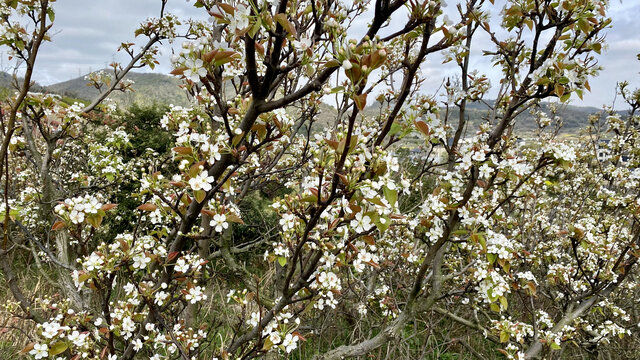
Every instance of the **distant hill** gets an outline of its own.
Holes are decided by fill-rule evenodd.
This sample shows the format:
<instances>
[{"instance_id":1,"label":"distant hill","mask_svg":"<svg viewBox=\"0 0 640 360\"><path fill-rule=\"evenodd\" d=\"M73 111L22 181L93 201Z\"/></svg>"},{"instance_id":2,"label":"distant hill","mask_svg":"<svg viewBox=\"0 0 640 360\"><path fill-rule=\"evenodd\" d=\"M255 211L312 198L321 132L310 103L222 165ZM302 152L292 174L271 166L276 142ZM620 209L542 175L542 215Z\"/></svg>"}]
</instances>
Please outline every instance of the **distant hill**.
<instances>
[{"instance_id":1,"label":"distant hill","mask_svg":"<svg viewBox=\"0 0 640 360\"><path fill-rule=\"evenodd\" d=\"M15 91L14 80L12 75L8 73L0 71L0 92L5 93ZM35 83L32 87L33 91L45 91L44 87L40 86L39 84ZM17 82L21 83L24 79L19 77Z\"/></svg>"},{"instance_id":2,"label":"distant hill","mask_svg":"<svg viewBox=\"0 0 640 360\"><path fill-rule=\"evenodd\" d=\"M13 80L11 75L5 72L0 72L0 88L4 88L7 89L12 87L12 80Z\"/></svg>"},{"instance_id":3,"label":"distant hill","mask_svg":"<svg viewBox=\"0 0 640 360\"><path fill-rule=\"evenodd\" d=\"M558 110L557 114L563 121L563 126L559 133L568 134L576 134L588 125L588 119L591 114L598 113L601 109L594 107L584 107L568 105L561 105ZM479 102L475 102L467 104L466 115L469 122L469 131L471 131L484 122L487 117L489 112L489 108L486 104ZM318 130L326 126L333 127L337 115L336 109L331 106L323 103L320 107L320 113L317 117L312 130ZM537 128L537 124L533 116L527 110L517 116L516 130L524 132L532 132ZM365 116L375 116L379 115L380 103L375 103L363 109ZM455 127L459 116L458 108L449 108L449 114L450 124ZM548 103L541 104L542 109L551 117ZM491 105L493 101L487 101Z\"/></svg>"},{"instance_id":4,"label":"distant hill","mask_svg":"<svg viewBox=\"0 0 640 360\"><path fill-rule=\"evenodd\" d=\"M123 107L127 107L135 103L142 105L148 105L153 103L172 104L185 106L189 104L185 93L179 86L182 82L177 78L169 75L131 72L126 78L134 81L133 92L115 92L110 96ZM77 99L90 100L99 94L95 88L87 86L87 82L84 76L44 87L37 86L34 91L46 91ZM589 115L601 111L597 108L566 105L562 105L558 113L563 120L564 125L561 132L567 134L575 134L587 125ZM320 111L312 128L314 132L334 125L336 116L336 109L327 104L322 104ZM467 104L467 115L473 129L480 124L487 115L489 108L485 104L477 102ZM527 111L518 116L517 129L521 131L533 131L537 125L531 114ZM12 78L9 74L0 72L0 88L12 88ZM379 109L379 104L372 104L364 110L365 116L375 116ZM450 118L457 119L458 115L457 109L450 109ZM549 114L548 104L542 104L542 108Z\"/></svg>"},{"instance_id":5,"label":"distant hill","mask_svg":"<svg viewBox=\"0 0 640 360\"><path fill-rule=\"evenodd\" d=\"M601 109L594 107L587 107L568 105L560 105L556 115L562 119L563 125L560 132L567 134L574 134L588 125L588 118L590 114L598 113ZM489 108L486 104L479 102L476 102L467 104L467 116L471 123L477 125L483 122L483 119L488 115ZM533 131L538 127L534 117L529 111L525 111L517 116L516 129L522 131ZM544 112L551 117L551 112L547 103L542 103L541 107ZM457 119L459 115L457 107L450 112L453 118ZM486 101L492 106L493 101Z\"/></svg>"},{"instance_id":6,"label":"distant hill","mask_svg":"<svg viewBox=\"0 0 640 360\"><path fill-rule=\"evenodd\" d=\"M122 106L127 107L135 103L142 105L149 105L153 103L158 103L180 105L188 105L188 101L184 91L178 87L182 83L176 78L168 75L147 73L139 73L131 72L124 78L134 81L133 92L113 92L110 97ZM88 81L83 76L77 78L47 86L48 91L59 94L86 100L91 100L99 94L98 90L93 87L87 85Z\"/></svg>"}]
</instances>

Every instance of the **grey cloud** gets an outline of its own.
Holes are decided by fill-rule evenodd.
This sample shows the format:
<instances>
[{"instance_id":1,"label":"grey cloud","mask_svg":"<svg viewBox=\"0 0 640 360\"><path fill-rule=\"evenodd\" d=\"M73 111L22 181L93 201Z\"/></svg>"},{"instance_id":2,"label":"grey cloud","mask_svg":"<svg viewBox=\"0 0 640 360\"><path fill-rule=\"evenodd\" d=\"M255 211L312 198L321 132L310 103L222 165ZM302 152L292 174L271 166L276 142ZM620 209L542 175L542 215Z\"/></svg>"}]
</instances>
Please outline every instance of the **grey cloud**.
<instances>
[{"instance_id":1,"label":"grey cloud","mask_svg":"<svg viewBox=\"0 0 640 360\"><path fill-rule=\"evenodd\" d=\"M67 80L89 71L98 69L115 60L126 61L126 57L116 51L121 42L134 40L133 32L140 22L149 17L158 15L160 0L113 0L107 1L85 0L66 0L55 2L57 13L53 41L44 45L37 64L36 80L44 84ZM619 80L629 80L633 85L640 86L640 67L635 55L640 51L640 22L636 20L640 11L640 4L636 1L626 0L622 2L612 1L609 14L613 19L613 27L607 33L608 50L598 57L599 63L605 68L598 77L590 81L593 92L585 94L583 101L573 100L574 104L581 105L600 106L613 101L615 84ZM430 77L425 84L425 92L431 92L438 88L442 82L443 76L455 76L454 67L450 64L441 65L441 56L430 57L423 70ZM208 16L200 9L195 9L192 5L193 1L174 0L168 2L167 10L183 18L190 17L206 18ZM491 78L493 86L498 86L500 70L492 67L489 57L478 56L471 59L471 66L486 74ZM155 72L166 73L170 71L168 56L171 52L170 47L166 44L160 48L162 53L161 62ZM474 41L473 50L485 49L493 47L486 36L478 36ZM368 24L361 20L354 24L357 28L352 34L353 38L362 33ZM391 27L403 21L406 15L398 14L391 23ZM456 19L456 10L450 5L446 11L452 19ZM496 1L496 9L500 9L500 1ZM496 16L494 12L494 24ZM497 22L493 27L497 28Z\"/></svg>"}]
</instances>

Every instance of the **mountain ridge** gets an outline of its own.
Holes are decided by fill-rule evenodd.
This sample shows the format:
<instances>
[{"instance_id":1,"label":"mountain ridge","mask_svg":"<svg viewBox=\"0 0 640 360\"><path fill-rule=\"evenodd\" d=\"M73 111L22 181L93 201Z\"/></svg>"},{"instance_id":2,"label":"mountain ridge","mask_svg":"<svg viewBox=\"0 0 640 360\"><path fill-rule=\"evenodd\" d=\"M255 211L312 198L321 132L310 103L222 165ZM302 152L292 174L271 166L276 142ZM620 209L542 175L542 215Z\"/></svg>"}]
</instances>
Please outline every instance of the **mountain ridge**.
<instances>
[{"instance_id":1,"label":"mountain ridge","mask_svg":"<svg viewBox=\"0 0 640 360\"><path fill-rule=\"evenodd\" d=\"M143 105L151 105L155 103L188 106L189 102L185 93L179 86L181 82L178 78L163 74L131 72L124 78L135 82L132 86L133 91L125 93L115 92L110 96L119 106L128 107L134 104ZM87 85L88 81L84 79L85 75L76 78L46 86L35 85L35 91L56 93L60 95L87 101L91 100L99 94L98 90ZM589 106L561 105L557 115L561 117L563 121L562 133L569 134L575 134L587 125L589 115L599 112L601 109ZM480 102L467 103L467 116L470 123L477 126L482 122L489 109L488 105ZM317 120L314 128L332 126L335 118L335 108L328 104L323 104L322 111ZM518 115L517 130L533 131L537 126L534 118L528 111ZM0 88L11 88L12 76L4 72L0 72ZM365 115L373 116L379 108L379 104L372 104L365 109ZM457 109L451 109L449 115L453 118L458 118ZM541 107L549 115L549 104L542 102ZM487 101L489 105L493 102Z\"/></svg>"}]
</instances>

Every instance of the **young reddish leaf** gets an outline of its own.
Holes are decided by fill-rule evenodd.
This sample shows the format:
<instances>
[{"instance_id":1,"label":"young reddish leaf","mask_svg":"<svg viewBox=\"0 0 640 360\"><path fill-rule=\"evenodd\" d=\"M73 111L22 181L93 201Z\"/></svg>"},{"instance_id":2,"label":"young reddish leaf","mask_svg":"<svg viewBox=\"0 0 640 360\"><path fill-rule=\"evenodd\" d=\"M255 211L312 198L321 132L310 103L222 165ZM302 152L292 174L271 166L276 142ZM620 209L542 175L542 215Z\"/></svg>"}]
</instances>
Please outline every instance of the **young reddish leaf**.
<instances>
[{"instance_id":1,"label":"young reddish leaf","mask_svg":"<svg viewBox=\"0 0 640 360\"><path fill-rule=\"evenodd\" d=\"M427 124L423 121L421 120L417 120L419 121L415 121L414 123L420 132L421 131L425 136L429 136L430 134L429 128Z\"/></svg>"},{"instance_id":2,"label":"young reddish leaf","mask_svg":"<svg viewBox=\"0 0 640 360\"><path fill-rule=\"evenodd\" d=\"M375 245L375 240L373 236L370 235L366 235L362 237L363 239L367 244L372 246Z\"/></svg>"},{"instance_id":3,"label":"young reddish leaf","mask_svg":"<svg viewBox=\"0 0 640 360\"><path fill-rule=\"evenodd\" d=\"M354 98L356 105L360 111L364 110L365 106L366 108L367 97L367 93L364 93L359 95Z\"/></svg>"},{"instance_id":4,"label":"young reddish leaf","mask_svg":"<svg viewBox=\"0 0 640 360\"><path fill-rule=\"evenodd\" d=\"M225 12L231 15L235 14L235 8L231 5L225 3L219 2L215 4L217 5L216 6L221 9Z\"/></svg>"},{"instance_id":5,"label":"young reddish leaf","mask_svg":"<svg viewBox=\"0 0 640 360\"><path fill-rule=\"evenodd\" d=\"M365 263L377 269L380 269L380 266L376 263L373 261L368 261Z\"/></svg>"},{"instance_id":6,"label":"young reddish leaf","mask_svg":"<svg viewBox=\"0 0 640 360\"><path fill-rule=\"evenodd\" d=\"M330 147L335 150L337 150L339 145L339 142L334 140L325 139L325 140Z\"/></svg>"},{"instance_id":7,"label":"young reddish leaf","mask_svg":"<svg viewBox=\"0 0 640 360\"><path fill-rule=\"evenodd\" d=\"M32 350L34 347L36 343L34 342L27 344L20 352L20 354L25 354Z\"/></svg>"},{"instance_id":8,"label":"young reddish leaf","mask_svg":"<svg viewBox=\"0 0 640 360\"><path fill-rule=\"evenodd\" d=\"M214 62L215 66L219 66L229 62L233 60L236 57L237 53L233 51L219 51L215 54L214 58Z\"/></svg>"},{"instance_id":9,"label":"young reddish leaf","mask_svg":"<svg viewBox=\"0 0 640 360\"><path fill-rule=\"evenodd\" d=\"M259 54L264 56L265 52L263 44L262 46L259 42L256 42L255 47L256 45L256 49Z\"/></svg>"},{"instance_id":10,"label":"young reddish leaf","mask_svg":"<svg viewBox=\"0 0 640 360\"><path fill-rule=\"evenodd\" d=\"M330 223L330 224L328 228L331 229L335 228L338 224L340 221L340 219L336 219L334 220Z\"/></svg>"},{"instance_id":11,"label":"young reddish leaf","mask_svg":"<svg viewBox=\"0 0 640 360\"><path fill-rule=\"evenodd\" d=\"M584 82L584 87L590 92L591 92L591 88L589 82L587 81Z\"/></svg>"},{"instance_id":12,"label":"young reddish leaf","mask_svg":"<svg viewBox=\"0 0 640 360\"><path fill-rule=\"evenodd\" d=\"M66 226L65 222L59 220L55 222L52 227L51 230L55 231L61 229Z\"/></svg>"},{"instance_id":13,"label":"young reddish leaf","mask_svg":"<svg viewBox=\"0 0 640 360\"><path fill-rule=\"evenodd\" d=\"M184 74L184 71L188 69L186 66L181 66L171 71L170 74L173 75L179 76Z\"/></svg>"},{"instance_id":14,"label":"young reddish leaf","mask_svg":"<svg viewBox=\"0 0 640 360\"><path fill-rule=\"evenodd\" d=\"M206 53L202 55L202 58L204 62L210 63L215 57L218 51L217 50L213 50L211 51Z\"/></svg>"},{"instance_id":15,"label":"young reddish leaf","mask_svg":"<svg viewBox=\"0 0 640 360\"><path fill-rule=\"evenodd\" d=\"M172 150L172 151L182 155L188 155L192 153L192 148L188 147L174 147Z\"/></svg>"},{"instance_id":16,"label":"young reddish leaf","mask_svg":"<svg viewBox=\"0 0 640 360\"><path fill-rule=\"evenodd\" d=\"M146 203L137 207L137 210L148 211L155 211L157 208L158 207L154 204L150 203Z\"/></svg>"},{"instance_id":17,"label":"young reddish leaf","mask_svg":"<svg viewBox=\"0 0 640 360\"><path fill-rule=\"evenodd\" d=\"M118 204L114 204L110 203L112 204L106 204L101 207L101 208L103 211L107 211L112 209L118 206Z\"/></svg>"},{"instance_id":18,"label":"young reddish leaf","mask_svg":"<svg viewBox=\"0 0 640 360\"><path fill-rule=\"evenodd\" d=\"M352 211L355 214L361 211L362 209L361 207L355 204L349 204L349 207Z\"/></svg>"},{"instance_id":19,"label":"young reddish leaf","mask_svg":"<svg viewBox=\"0 0 640 360\"><path fill-rule=\"evenodd\" d=\"M232 213L227 213L226 216L227 221L235 223L244 224L244 222L241 218L236 215Z\"/></svg>"},{"instance_id":20,"label":"young reddish leaf","mask_svg":"<svg viewBox=\"0 0 640 360\"><path fill-rule=\"evenodd\" d=\"M208 217L213 217L216 213L214 211L206 209L202 209L201 212L201 214L204 214L210 216Z\"/></svg>"},{"instance_id":21,"label":"young reddish leaf","mask_svg":"<svg viewBox=\"0 0 640 360\"><path fill-rule=\"evenodd\" d=\"M344 174L338 173L337 174L338 176L343 183L344 185L348 186L350 183L348 179Z\"/></svg>"},{"instance_id":22,"label":"young reddish leaf","mask_svg":"<svg viewBox=\"0 0 640 360\"><path fill-rule=\"evenodd\" d=\"M167 261L170 262L174 260L177 256L180 253L177 251L172 251L174 252L170 252L167 257Z\"/></svg>"},{"instance_id":23,"label":"young reddish leaf","mask_svg":"<svg viewBox=\"0 0 640 360\"><path fill-rule=\"evenodd\" d=\"M295 332L292 332L292 335L298 337L301 341L305 341L308 340L297 331L293 331Z\"/></svg>"},{"instance_id":24,"label":"young reddish leaf","mask_svg":"<svg viewBox=\"0 0 640 360\"><path fill-rule=\"evenodd\" d=\"M108 351L108 346L105 346L102 351L101 350L100 357L101 359L105 359Z\"/></svg>"},{"instance_id":25,"label":"young reddish leaf","mask_svg":"<svg viewBox=\"0 0 640 360\"><path fill-rule=\"evenodd\" d=\"M118 239L120 246L123 250L123 251L127 252L129 249L130 248L128 243L123 239L122 238L118 238Z\"/></svg>"},{"instance_id":26,"label":"young reddish leaf","mask_svg":"<svg viewBox=\"0 0 640 360\"><path fill-rule=\"evenodd\" d=\"M338 147L336 151L338 154L342 154L344 151L346 147L346 138L342 138L338 144Z\"/></svg>"}]
</instances>

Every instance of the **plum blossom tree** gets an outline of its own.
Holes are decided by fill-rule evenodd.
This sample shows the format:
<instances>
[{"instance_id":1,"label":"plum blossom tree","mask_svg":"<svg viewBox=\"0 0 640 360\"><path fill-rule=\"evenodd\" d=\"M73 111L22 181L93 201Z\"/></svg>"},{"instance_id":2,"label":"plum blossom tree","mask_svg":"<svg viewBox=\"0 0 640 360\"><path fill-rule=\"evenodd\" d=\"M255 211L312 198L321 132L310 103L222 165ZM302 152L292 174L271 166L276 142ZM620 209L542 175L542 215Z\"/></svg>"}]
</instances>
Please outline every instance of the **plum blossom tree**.
<instances>
[{"instance_id":1,"label":"plum blossom tree","mask_svg":"<svg viewBox=\"0 0 640 360\"><path fill-rule=\"evenodd\" d=\"M594 55L603 47L602 30L609 26L605 0L510 0L499 6L485 0L468 0L447 4L441 0L311 1L196 1L192 4L211 17L206 21L182 20L188 27L181 34L180 21L161 6L159 18L146 20L135 34L149 39L138 52L130 42L120 45L132 61L86 78L102 93L88 105L69 104L53 94L30 93L31 77L41 41L47 41L54 17L51 1L13 0L0 4L3 21L0 44L10 47L12 57L27 64L24 80L2 109L3 240L1 269L13 299L4 312L30 319L36 324L24 353L36 358L159 359L244 359L269 356L326 359L368 356L411 359L436 349L423 346L432 338L478 357L501 353L508 359L535 358L558 351L578 354L617 350L637 341L630 329L638 320L634 304L640 235L638 226L638 94L622 84L619 90L632 109L625 117L610 109L605 119L594 117L586 135L574 143L557 139L558 119L540 110L543 99L565 102L589 89L588 78L599 71ZM139 156L129 157L131 135L122 129L123 117L108 101L110 92L132 88L121 80L133 67L154 66L158 41L185 38L182 48L172 56L173 75L179 77L192 102L190 107L172 106L157 122L173 139L170 155L137 149ZM495 101L485 100L491 79L469 66L473 40L482 35L492 46L482 50L502 72L493 82ZM13 269L25 256L62 296L30 294ZM425 87L425 63L443 58L460 71L433 94ZM514 129L518 113L535 113L538 125L533 144L521 144ZM468 121L467 104L484 101L489 109L480 125ZM324 100L336 103L332 124L316 124ZM115 205L123 197L136 199L135 209ZM116 219L136 219L116 230Z\"/></svg>"}]
</instances>

